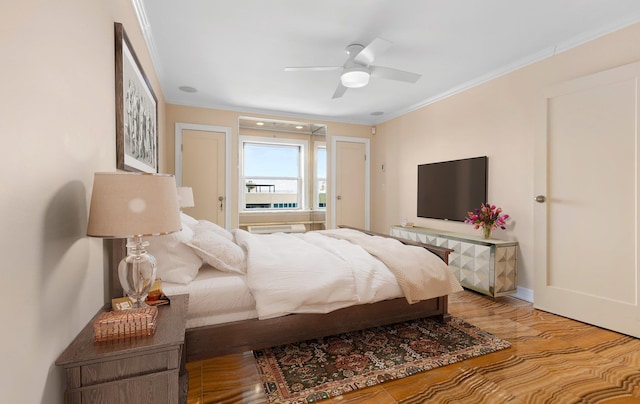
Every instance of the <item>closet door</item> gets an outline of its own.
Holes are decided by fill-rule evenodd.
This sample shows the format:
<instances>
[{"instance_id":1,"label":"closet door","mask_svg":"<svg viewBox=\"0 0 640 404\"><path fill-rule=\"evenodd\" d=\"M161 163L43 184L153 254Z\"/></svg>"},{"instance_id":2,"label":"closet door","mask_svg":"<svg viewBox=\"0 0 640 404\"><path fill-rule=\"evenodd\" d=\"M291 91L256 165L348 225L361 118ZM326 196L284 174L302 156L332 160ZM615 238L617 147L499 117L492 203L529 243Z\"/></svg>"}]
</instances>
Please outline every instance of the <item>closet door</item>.
<instances>
[{"instance_id":1,"label":"closet door","mask_svg":"<svg viewBox=\"0 0 640 404\"><path fill-rule=\"evenodd\" d=\"M224 227L228 226L229 208L227 201L228 189L228 139L230 131L225 128L212 127L199 125L179 124L176 127L176 178L180 186L192 187L193 191L195 204L194 208L183 208L184 213L198 219L205 219Z\"/></svg>"},{"instance_id":2,"label":"closet door","mask_svg":"<svg viewBox=\"0 0 640 404\"><path fill-rule=\"evenodd\" d=\"M536 141L535 196L534 208L535 276L534 300L537 308L640 338L639 292L640 288L638 220L639 207L638 114L638 83L640 64L633 64L556 85L549 89L546 99L547 118L546 129Z\"/></svg>"},{"instance_id":3,"label":"closet door","mask_svg":"<svg viewBox=\"0 0 640 404\"><path fill-rule=\"evenodd\" d=\"M368 158L369 146L368 139L352 138L335 138L333 142L334 157L333 162L333 182L334 186L332 213L332 226L345 225L368 230L370 226L369 209L369 163Z\"/></svg>"}]
</instances>

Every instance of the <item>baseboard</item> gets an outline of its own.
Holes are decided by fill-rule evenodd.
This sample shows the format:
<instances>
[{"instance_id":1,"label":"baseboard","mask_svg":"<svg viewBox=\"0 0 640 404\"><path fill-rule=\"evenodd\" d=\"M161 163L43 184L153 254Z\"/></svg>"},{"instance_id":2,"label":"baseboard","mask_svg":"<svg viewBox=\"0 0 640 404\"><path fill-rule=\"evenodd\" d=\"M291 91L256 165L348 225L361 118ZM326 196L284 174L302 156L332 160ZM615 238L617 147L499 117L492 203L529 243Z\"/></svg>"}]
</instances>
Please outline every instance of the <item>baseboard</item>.
<instances>
[{"instance_id":1,"label":"baseboard","mask_svg":"<svg viewBox=\"0 0 640 404\"><path fill-rule=\"evenodd\" d=\"M515 294L511 295L513 297L532 303L534 302L534 294L532 289L530 289L518 286Z\"/></svg>"}]
</instances>

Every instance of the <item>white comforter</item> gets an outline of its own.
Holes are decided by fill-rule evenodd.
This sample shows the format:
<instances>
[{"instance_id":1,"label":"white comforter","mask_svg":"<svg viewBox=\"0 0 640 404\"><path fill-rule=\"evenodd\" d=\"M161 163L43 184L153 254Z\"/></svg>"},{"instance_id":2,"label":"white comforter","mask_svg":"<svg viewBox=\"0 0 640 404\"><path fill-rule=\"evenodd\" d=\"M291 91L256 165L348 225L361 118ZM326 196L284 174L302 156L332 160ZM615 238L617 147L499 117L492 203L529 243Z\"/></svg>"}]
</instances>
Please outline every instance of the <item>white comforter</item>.
<instances>
[{"instance_id":1,"label":"white comforter","mask_svg":"<svg viewBox=\"0 0 640 404\"><path fill-rule=\"evenodd\" d=\"M348 229L324 230L323 234L340 239L347 240L364 248L367 252L381 260L394 275L408 302L412 303L463 290L460 284L440 258L422 247L406 245L395 239L377 236L372 236L356 230Z\"/></svg>"},{"instance_id":2,"label":"white comforter","mask_svg":"<svg viewBox=\"0 0 640 404\"><path fill-rule=\"evenodd\" d=\"M268 235L255 235L242 230L234 230L235 240L247 252L247 283L256 301L256 308L260 319L272 318L292 313L325 313L356 304L370 303L391 298L402 297L403 293L393 273L381 261L350 241L336 237L342 230L332 231L331 235L320 232L312 232L300 234L289 234L279 233ZM448 280L449 270L443 262L437 259L441 263L429 270ZM455 286L457 282L453 286L442 290L433 290L429 293L432 297L445 295L457 290ZM412 282L419 284L424 281L424 273Z\"/></svg>"}]
</instances>

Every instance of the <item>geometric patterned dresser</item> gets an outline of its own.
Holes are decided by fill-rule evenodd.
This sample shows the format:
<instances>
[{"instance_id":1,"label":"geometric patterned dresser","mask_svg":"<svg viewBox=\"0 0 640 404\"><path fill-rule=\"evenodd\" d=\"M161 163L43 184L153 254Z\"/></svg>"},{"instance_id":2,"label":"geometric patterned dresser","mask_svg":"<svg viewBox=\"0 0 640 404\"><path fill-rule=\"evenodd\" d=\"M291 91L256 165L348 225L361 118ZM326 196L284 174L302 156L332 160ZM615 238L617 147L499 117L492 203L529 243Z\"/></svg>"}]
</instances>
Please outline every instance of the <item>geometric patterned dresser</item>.
<instances>
[{"instance_id":1,"label":"geometric patterned dresser","mask_svg":"<svg viewBox=\"0 0 640 404\"><path fill-rule=\"evenodd\" d=\"M393 236L452 249L453 251L449 256L449 267L453 274L459 281L463 287L494 297L515 293L517 288L517 242L497 240L439 230L417 227L392 226L390 234Z\"/></svg>"}]
</instances>

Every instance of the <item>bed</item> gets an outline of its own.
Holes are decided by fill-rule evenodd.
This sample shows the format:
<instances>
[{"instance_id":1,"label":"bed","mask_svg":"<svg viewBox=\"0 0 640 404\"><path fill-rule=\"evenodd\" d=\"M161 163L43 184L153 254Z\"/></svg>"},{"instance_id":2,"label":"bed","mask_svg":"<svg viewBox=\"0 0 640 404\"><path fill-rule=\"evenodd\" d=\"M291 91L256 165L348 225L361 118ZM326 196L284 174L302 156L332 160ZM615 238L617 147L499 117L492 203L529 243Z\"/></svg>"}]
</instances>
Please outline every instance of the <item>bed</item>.
<instances>
[{"instance_id":1,"label":"bed","mask_svg":"<svg viewBox=\"0 0 640 404\"><path fill-rule=\"evenodd\" d=\"M168 296L189 293L189 312L187 320L186 351L188 361L241 352L417 318L437 316L442 321L448 320L447 295L462 289L446 267L449 249L403 240L401 245L394 237L350 228L295 234L254 235L239 229L229 232L207 221L196 220L183 214L183 231L172 235L152 238L148 251L158 259L158 277L162 278L164 291ZM405 268L404 262L411 259L429 262L439 272L444 265L445 271L433 277L423 278L424 268L413 273ZM379 249L380 240L384 243L383 252L368 253L367 249ZM117 260L122 251L115 244L113 260ZM397 249L412 246L409 253ZM428 287L416 287L427 283L434 283ZM331 251L327 255L317 249Z\"/></svg>"}]
</instances>

